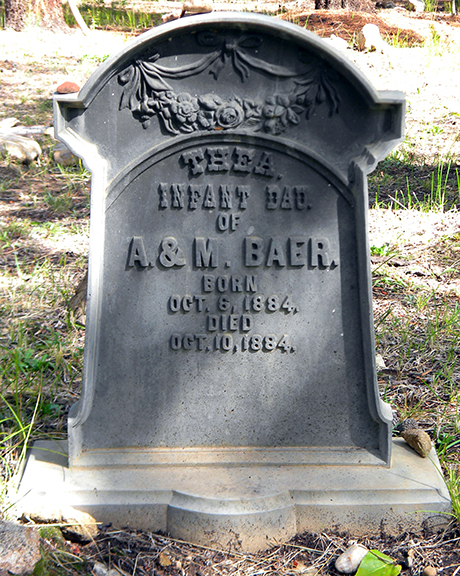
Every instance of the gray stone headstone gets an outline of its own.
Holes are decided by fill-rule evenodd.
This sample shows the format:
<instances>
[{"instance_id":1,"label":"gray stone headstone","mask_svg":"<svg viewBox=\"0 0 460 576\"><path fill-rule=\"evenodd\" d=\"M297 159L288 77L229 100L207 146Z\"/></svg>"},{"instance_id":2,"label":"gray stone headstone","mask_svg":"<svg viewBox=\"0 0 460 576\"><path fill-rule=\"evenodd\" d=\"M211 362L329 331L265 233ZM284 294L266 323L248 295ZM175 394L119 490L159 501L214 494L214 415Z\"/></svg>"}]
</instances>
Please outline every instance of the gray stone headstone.
<instances>
[{"instance_id":1,"label":"gray stone headstone","mask_svg":"<svg viewBox=\"0 0 460 576\"><path fill-rule=\"evenodd\" d=\"M400 92L376 92L353 65L318 38L293 25L262 16L229 13L188 18L145 33L120 54L103 63L80 92L55 98L56 133L92 171L91 232L83 394L69 415L69 469L62 491L65 497L102 520L171 531L176 537L256 549L305 529L321 529L339 524L352 531L421 522L421 512L408 519L407 511L447 509L448 499L432 463L424 463L401 444L391 447L391 409L380 400L376 383L367 224L367 174L402 136L405 98ZM418 474L430 479L420 485Z\"/></svg>"}]
</instances>

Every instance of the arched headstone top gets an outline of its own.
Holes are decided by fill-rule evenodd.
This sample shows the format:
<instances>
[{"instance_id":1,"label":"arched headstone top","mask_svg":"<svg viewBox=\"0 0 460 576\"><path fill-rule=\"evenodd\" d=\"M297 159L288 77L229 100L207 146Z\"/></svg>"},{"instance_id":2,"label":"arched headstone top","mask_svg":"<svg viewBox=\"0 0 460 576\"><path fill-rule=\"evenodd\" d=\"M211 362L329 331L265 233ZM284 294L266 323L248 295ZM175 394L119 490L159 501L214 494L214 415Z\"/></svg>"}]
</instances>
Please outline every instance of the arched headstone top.
<instances>
[{"instance_id":1,"label":"arched headstone top","mask_svg":"<svg viewBox=\"0 0 460 576\"><path fill-rule=\"evenodd\" d=\"M252 134L256 139L272 135L289 146L300 146L322 156L347 178L351 162L359 162L367 172L401 138L404 107L403 95L396 92L377 92L352 62L318 37L294 25L265 16L242 13L221 13L187 18L159 27L140 36L120 53L103 63L78 94L57 97L60 119L57 128L58 136L85 156L93 157L93 151L85 153L74 139L75 135L96 145L101 157L108 162L109 178L136 160L139 141L151 140L152 146L161 146L172 138L183 136L191 137L218 131L237 134ZM100 117L109 111L116 120L116 127Z\"/></svg>"}]
</instances>

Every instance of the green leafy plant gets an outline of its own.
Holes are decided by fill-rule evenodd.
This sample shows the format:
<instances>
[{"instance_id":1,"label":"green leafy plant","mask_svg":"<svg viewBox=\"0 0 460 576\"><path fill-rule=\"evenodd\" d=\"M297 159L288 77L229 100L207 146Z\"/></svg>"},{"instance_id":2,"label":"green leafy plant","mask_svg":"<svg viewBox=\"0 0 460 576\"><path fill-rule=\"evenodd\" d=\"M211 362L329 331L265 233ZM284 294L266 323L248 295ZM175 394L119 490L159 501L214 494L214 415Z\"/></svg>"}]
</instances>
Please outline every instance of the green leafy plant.
<instances>
[{"instance_id":1,"label":"green leafy plant","mask_svg":"<svg viewBox=\"0 0 460 576\"><path fill-rule=\"evenodd\" d=\"M393 559L377 550L370 550L364 557L359 566L356 576L398 576L401 570L401 566L395 563Z\"/></svg>"}]
</instances>

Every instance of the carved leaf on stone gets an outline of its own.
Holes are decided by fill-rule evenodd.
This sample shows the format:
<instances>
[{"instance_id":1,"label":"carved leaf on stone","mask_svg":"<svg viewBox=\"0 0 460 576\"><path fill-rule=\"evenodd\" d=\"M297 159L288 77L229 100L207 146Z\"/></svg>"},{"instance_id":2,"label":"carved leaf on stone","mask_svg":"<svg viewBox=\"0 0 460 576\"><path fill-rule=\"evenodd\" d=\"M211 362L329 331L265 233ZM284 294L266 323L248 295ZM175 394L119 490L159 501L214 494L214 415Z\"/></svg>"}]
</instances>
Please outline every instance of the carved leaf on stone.
<instances>
[{"instance_id":1,"label":"carved leaf on stone","mask_svg":"<svg viewBox=\"0 0 460 576\"><path fill-rule=\"evenodd\" d=\"M264 43L262 37L253 34L223 35L212 32L197 34L197 42L202 46L216 49L194 62L179 67L171 68L159 64L160 57L158 53L144 60L137 60L117 76L122 87L119 109L128 108L134 117L146 128L150 125L153 116L158 116L166 131L174 135L198 131L223 130L246 128L278 136L289 127L300 124L303 112L308 121L314 108L327 102L330 116L339 110L339 96L334 85L339 77L322 63L312 60L307 53L300 52L299 57L300 65L293 69L271 63L257 56L255 51ZM243 82L250 76L251 70L289 81L287 92L267 96L265 100L245 98L235 95L225 98L215 94L194 95L184 91L176 92L167 80L180 80L207 71L217 80L229 61L234 71Z\"/></svg>"}]
</instances>

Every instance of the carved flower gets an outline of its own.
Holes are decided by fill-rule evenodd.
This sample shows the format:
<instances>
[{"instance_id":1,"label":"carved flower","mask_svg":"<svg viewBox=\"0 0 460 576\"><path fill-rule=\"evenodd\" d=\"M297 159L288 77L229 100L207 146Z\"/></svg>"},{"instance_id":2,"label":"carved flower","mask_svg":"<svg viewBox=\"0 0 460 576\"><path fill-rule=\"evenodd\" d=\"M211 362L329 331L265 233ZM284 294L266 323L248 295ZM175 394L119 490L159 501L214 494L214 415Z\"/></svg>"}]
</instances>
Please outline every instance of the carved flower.
<instances>
[{"instance_id":1,"label":"carved flower","mask_svg":"<svg viewBox=\"0 0 460 576\"><path fill-rule=\"evenodd\" d=\"M286 128L289 122L293 124L299 124L300 119L296 111L300 111L299 106L294 106L295 110L291 106L291 100L289 96L285 95L278 95L266 98L262 111L263 115L266 119L264 123L264 128L268 133L276 135L282 133Z\"/></svg>"},{"instance_id":2,"label":"carved flower","mask_svg":"<svg viewBox=\"0 0 460 576\"><path fill-rule=\"evenodd\" d=\"M199 97L198 101L201 107L206 109L215 111L222 103L222 99L218 96L213 94L206 94L206 95Z\"/></svg>"},{"instance_id":3,"label":"carved flower","mask_svg":"<svg viewBox=\"0 0 460 576\"><path fill-rule=\"evenodd\" d=\"M217 108L216 113L216 118L217 122L221 127L226 128L234 128L240 125L244 119L244 112L241 106L235 101L230 101L223 104Z\"/></svg>"},{"instance_id":4,"label":"carved flower","mask_svg":"<svg viewBox=\"0 0 460 576\"><path fill-rule=\"evenodd\" d=\"M198 100L187 93L181 93L176 96L176 101L171 103L171 112L176 116L176 120L182 124L192 124L196 122L197 118L197 113L199 110Z\"/></svg>"},{"instance_id":5,"label":"carved flower","mask_svg":"<svg viewBox=\"0 0 460 576\"><path fill-rule=\"evenodd\" d=\"M210 110L200 110L197 115L198 119L198 123L202 129L210 129L214 128L215 124L215 115L214 111Z\"/></svg>"},{"instance_id":6,"label":"carved flower","mask_svg":"<svg viewBox=\"0 0 460 576\"><path fill-rule=\"evenodd\" d=\"M266 119L264 123L264 128L268 133L276 135L281 133L286 129L287 123L287 111L286 107L278 103L276 97L267 97L262 111L263 115Z\"/></svg>"}]
</instances>

